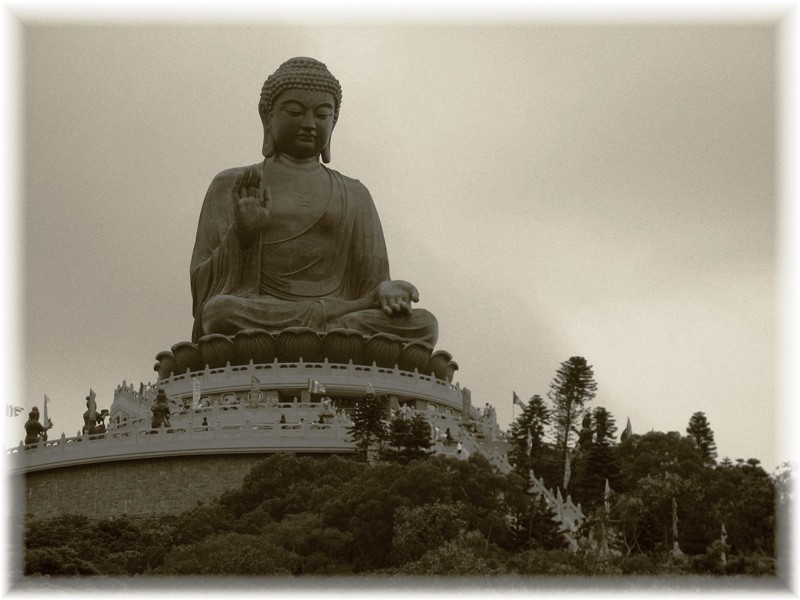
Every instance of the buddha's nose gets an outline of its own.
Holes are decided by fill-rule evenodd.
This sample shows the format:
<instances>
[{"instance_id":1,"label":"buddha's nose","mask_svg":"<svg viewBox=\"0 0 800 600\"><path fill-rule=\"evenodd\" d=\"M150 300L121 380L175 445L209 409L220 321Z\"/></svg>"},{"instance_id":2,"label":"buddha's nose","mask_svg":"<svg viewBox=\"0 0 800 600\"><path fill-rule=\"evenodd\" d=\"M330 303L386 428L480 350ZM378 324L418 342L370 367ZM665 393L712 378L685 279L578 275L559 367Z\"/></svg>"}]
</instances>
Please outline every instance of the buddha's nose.
<instances>
[{"instance_id":1,"label":"buddha's nose","mask_svg":"<svg viewBox=\"0 0 800 600\"><path fill-rule=\"evenodd\" d=\"M304 115L302 120L301 125L304 129L315 129L315 121L314 114L309 111Z\"/></svg>"}]
</instances>

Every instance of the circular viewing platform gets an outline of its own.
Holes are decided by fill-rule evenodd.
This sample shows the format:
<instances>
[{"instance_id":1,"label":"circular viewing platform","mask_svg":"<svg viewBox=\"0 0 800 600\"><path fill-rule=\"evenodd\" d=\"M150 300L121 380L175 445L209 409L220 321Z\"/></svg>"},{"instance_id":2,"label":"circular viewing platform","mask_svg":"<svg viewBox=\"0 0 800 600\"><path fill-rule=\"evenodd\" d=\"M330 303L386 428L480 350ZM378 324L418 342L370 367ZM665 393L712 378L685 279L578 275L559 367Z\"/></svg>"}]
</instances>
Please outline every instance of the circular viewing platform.
<instances>
[{"instance_id":1,"label":"circular viewing platform","mask_svg":"<svg viewBox=\"0 0 800 600\"><path fill-rule=\"evenodd\" d=\"M353 453L354 447L348 428L352 425L348 413L370 388L376 397L384 399L387 413L402 409L425 415L432 428L432 439L448 430L455 436L463 417L472 418L468 391L436 377L384 367L330 363L280 363L276 361L268 364L228 365L175 375L159 380L158 386L169 397L170 427L151 428L152 397L138 393L124 383L117 389L106 432L59 438L28 445L22 444L9 450L12 471L29 472L86 464L174 456L284 452L311 453ZM312 382L325 390L325 403L320 394L312 394L309 389ZM200 402L195 404L194 391L199 384Z\"/></svg>"}]
</instances>

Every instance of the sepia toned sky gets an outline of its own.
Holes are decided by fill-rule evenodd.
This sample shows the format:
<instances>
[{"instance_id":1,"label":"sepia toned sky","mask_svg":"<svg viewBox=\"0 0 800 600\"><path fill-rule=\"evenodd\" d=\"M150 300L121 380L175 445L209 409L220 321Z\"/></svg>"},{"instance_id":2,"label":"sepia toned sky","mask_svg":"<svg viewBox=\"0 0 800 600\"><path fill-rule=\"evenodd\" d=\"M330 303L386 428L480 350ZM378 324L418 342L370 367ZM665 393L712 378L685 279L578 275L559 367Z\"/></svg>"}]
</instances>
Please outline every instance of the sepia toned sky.
<instances>
[{"instance_id":1,"label":"sepia toned sky","mask_svg":"<svg viewBox=\"0 0 800 600\"><path fill-rule=\"evenodd\" d=\"M524 399L545 394L561 362L580 354L593 366L599 392L591 405L608 408L621 430L629 416L634 432L684 431L693 412L705 411L716 437L719 458L759 458L768 470L787 458L779 450L777 318L781 208L778 195L778 35L776 21L641 23L560 23L285 26L264 20L250 24L28 23L21 32L19 58L19 268L20 398L12 400L27 411L47 394L56 434L74 435L81 427L86 393L93 387L100 408L110 407L116 384L155 381L155 354L191 336L192 319L188 269L201 204L208 184L219 170L259 161L262 133L256 105L263 80L288 57L311 56L324 61L343 87L343 105L333 137L331 168L361 180L371 191L382 221L393 277L412 281L441 326L438 348L448 350L460 365L455 380L472 390L473 405L494 404L502 427L512 422L512 390ZM24 415L13 420L21 440Z\"/></svg>"}]
</instances>

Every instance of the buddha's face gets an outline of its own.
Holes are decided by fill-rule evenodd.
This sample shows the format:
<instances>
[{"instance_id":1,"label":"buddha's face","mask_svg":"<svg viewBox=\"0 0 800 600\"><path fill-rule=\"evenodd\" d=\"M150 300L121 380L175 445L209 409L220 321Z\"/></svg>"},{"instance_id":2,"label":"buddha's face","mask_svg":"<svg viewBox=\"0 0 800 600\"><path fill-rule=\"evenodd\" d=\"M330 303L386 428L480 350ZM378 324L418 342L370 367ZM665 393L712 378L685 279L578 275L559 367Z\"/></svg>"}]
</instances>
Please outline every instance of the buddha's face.
<instances>
[{"instance_id":1,"label":"buddha's face","mask_svg":"<svg viewBox=\"0 0 800 600\"><path fill-rule=\"evenodd\" d=\"M277 97L268 116L268 123L276 150L299 159L310 158L319 155L328 144L333 129L334 101L333 95L327 92L293 89L288 89Z\"/></svg>"}]
</instances>

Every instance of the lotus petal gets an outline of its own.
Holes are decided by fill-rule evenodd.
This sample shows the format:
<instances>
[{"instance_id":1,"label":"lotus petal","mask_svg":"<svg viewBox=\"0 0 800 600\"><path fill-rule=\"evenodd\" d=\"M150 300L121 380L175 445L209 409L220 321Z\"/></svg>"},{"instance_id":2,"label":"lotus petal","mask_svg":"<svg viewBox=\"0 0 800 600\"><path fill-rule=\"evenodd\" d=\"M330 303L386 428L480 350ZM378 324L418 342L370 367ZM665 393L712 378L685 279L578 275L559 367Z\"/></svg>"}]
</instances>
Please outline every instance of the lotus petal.
<instances>
[{"instance_id":1,"label":"lotus petal","mask_svg":"<svg viewBox=\"0 0 800 600\"><path fill-rule=\"evenodd\" d=\"M351 359L355 365L363 363L364 336L357 330L340 328L332 330L326 333L322 339L321 344L321 354L322 358L327 358L329 362L347 364Z\"/></svg>"},{"instance_id":2,"label":"lotus petal","mask_svg":"<svg viewBox=\"0 0 800 600\"><path fill-rule=\"evenodd\" d=\"M419 373L425 374L429 373L428 367L433 349L432 345L419 341L413 341L405 344L400 354L399 360L397 364L400 369L406 371L414 371L415 368Z\"/></svg>"},{"instance_id":3,"label":"lotus petal","mask_svg":"<svg viewBox=\"0 0 800 600\"><path fill-rule=\"evenodd\" d=\"M198 344L200 352L202 356L203 362L211 368L218 368L225 367L228 362L234 360L234 343L230 337L220 334L209 334L199 339Z\"/></svg>"},{"instance_id":4,"label":"lotus petal","mask_svg":"<svg viewBox=\"0 0 800 600\"><path fill-rule=\"evenodd\" d=\"M316 331L306 327L291 327L285 329L278 334L277 341L277 357L280 362L298 362L301 358L305 362L320 362L320 349L321 343L319 335Z\"/></svg>"},{"instance_id":5,"label":"lotus petal","mask_svg":"<svg viewBox=\"0 0 800 600\"><path fill-rule=\"evenodd\" d=\"M447 379L447 373L449 364L452 360L452 356L449 352L442 350L438 350L432 354L429 364L429 370L434 374L436 378L443 380Z\"/></svg>"},{"instance_id":6,"label":"lotus petal","mask_svg":"<svg viewBox=\"0 0 800 600\"><path fill-rule=\"evenodd\" d=\"M187 341L183 341L172 346L172 351L174 355L177 365L176 373L184 373L188 369L191 371L199 371L204 369L205 365L203 358L197 346Z\"/></svg>"},{"instance_id":7,"label":"lotus petal","mask_svg":"<svg viewBox=\"0 0 800 600\"><path fill-rule=\"evenodd\" d=\"M256 364L265 364L272 363L277 355L277 345L273 336L268 332L262 329L246 329L240 331L236 334L234 339L235 359L236 364L248 364L251 359Z\"/></svg>"},{"instance_id":8,"label":"lotus petal","mask_svg":"<svg viewBox=\"0 0 800 600\"><path fill-rule=\"evenodd\" d=\"M154 369L158 374L160 379L166 379L173 373L179 373L176 361L172 351L166 350L159 352L156 356L156 364L154 365Z\"/></svg>"},{"instance_id":9,"label":"lotus petal","mask_svg":"<svg viewBox=\"0 0 800 600\"><path fill-rule=\"evenodd\" d=\"M364 345L364 358L368 365L374 363L378 366L386 368L393 368L397 363L403 347L403 343L402 339L395 335L383 333L378 333L368 338Z\"/></svg>"}]
</instances>

